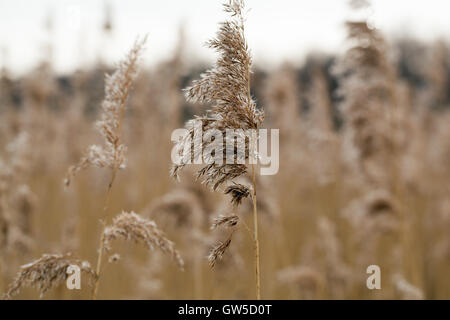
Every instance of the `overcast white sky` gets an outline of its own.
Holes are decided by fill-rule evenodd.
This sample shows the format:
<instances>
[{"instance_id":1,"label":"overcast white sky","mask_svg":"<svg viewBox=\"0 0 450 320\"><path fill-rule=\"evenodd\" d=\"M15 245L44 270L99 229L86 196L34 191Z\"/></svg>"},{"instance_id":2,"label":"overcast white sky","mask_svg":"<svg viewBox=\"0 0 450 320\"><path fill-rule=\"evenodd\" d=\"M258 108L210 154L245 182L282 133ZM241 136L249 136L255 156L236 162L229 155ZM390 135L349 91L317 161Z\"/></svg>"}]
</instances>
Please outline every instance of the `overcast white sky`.
<instances>
[{"instance_id":1,"label":"overcast white sky","mask_svg":"<svg viewBox=\"0 0 450 320\"><path fill-rule=\"evenodd\" d=\"M0 66L6 61L9 69L19 73L35 66L45 54L44 46L50 39L54 45L53 60L57 71L68 72L81 65L93 64L101 57L109 62L114 61L125 53L138 35L149 34L148 48L145 55L145 63L156 63L171 53L176 42L179 27L183 21L188 46L186 54L193 59L212 59L212 53L202 45L215 34L217 23L225 18L221 5L222 0L110 0L114 26L113 37L107 42L102 35L101 27L105 13L105 0L0 0L0 48L7 53L5 60L0 54ZM300 60L310 50L329 52L340 51L345 39L343 22L349 15L347 0L246 0L247 5L250 9L247 24L247 37L257 63L266 64L279 63L287 59L294 62ZM373 22L387 34L408 34L429 41L441 37L450 38L450 0L373 0ZM50 38L43 24L48 16L53 16L53 33Z\"/></svg>"}]
</instances>

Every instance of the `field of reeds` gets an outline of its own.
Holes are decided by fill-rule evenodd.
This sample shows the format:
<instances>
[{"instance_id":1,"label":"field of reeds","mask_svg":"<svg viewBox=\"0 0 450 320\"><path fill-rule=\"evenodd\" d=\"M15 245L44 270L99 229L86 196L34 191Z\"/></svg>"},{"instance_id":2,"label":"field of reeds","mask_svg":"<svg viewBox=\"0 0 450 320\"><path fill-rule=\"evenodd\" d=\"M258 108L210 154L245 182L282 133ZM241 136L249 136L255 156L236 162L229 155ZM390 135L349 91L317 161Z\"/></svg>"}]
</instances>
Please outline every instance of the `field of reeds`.
<instances>
[{"instance_id":1,"label":"field of reeds","mask_svg":"<svg viewBox=\"0 0 450 320\"><path fill-rule=\"evenodd\" d=\"M450 299L450 45L444 40L429 45L410 39L391 41L365 21L347 21L347 51L342 56L310 55L300 67L286 63L269 71L253 63L245 37L245 21L241 1L233 0L224 5L229 17L208 45L218 53L215 66L187 64L182 36L172 56L150 68L141 67L140 59L152 45L151 37L130 38L130 48L124 48L123 60L113 67L104 64L63 75L54 72L48 59L24 76L14 77L4 65L0 77L0 295L8 299L253 299L259 296L264 299ZM190 118L202 121L203 127L217 130L258 128L279 129L279 173L268 176L257 175L257 165L172 165L172 131L178 128L189 128L186 138L193 136ZM69 290L66 285L67 267L74 264L81 268L81 290ZM377 265L381 273L381 289L369 290L367 267ZM245 161L251 158L251 144L244 154Z\"/></svg>"}]
</instances>

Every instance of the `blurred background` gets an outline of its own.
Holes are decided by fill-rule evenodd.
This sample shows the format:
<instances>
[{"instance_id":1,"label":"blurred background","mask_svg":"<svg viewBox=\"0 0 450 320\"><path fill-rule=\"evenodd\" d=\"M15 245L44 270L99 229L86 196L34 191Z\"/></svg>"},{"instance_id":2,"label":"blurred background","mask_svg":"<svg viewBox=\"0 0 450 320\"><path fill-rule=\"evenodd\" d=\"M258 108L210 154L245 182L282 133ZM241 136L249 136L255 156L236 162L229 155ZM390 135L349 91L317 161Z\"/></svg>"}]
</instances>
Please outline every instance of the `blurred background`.
<instances>
[{"instance_id":1,"label":"blurred background","mask_svg":"<svg viewBox=\"0 0 450 320\"><path fill-rule=\"evenodd\" d=\"M124 50L137 35L149 34L149 47L144 60L146 64L155 65L175 49L180 28L185 33L186 58L193 62L203 61L212 62L215 55L203 45L212 35L218 21L222 21L225 16L221 9L220 1L197 0L190 2L170 0L159 3L144 0L116 1L97 0L86 2L66 0L14 1L3 0L0 4L0 18L4 27L0 30L0 46L2 50L2 63L7 64L10 70L19 73L27 72L50 54L54 69L59 72L72 72L78 68L91 67L100 61L110 64L122 57ZM274 66L287 60L297 64L301 63L307 54L315 51L331 54L341 53L346 34L343 22L353 15L346 0L332 1L325 0L309 1L284 0L280 2L268 0L249 0L247 5L251 10L247 22L248 40L257 64ZM367 15L373 25L381 29L391 39L408 37L423 41L428 44L440 38L449 38L450 23L446 17L448 3L444 0L397 2L385 0L375 0Z\"/></svg>"},{"instance_id":2,"label":"blurred background","mask_svg":"<svg viewBox=\"0 0 450 320\"><path fill-rule=\"evenodd\" d=\"M262 296L268 299L450 299L450 290L450 108L450 35L449 2L444 0L413 1L247 0L246 36L254 58L251 91L266 114L265 127L280 128L280 173L258 179L261 222ZM99 299L241 299L254 298L252 244L243 226L233 240L233 244L219 265L210 270L206 259L209 249L224 236L208 229L214 216L235 211L221 194L213 193L192 178L195 171L185 173L180 184L169 177L171 132L193 116L203 114L209 107L186 102L181 91L214 63L217 55L203 44L217 33L218 23L227 18L220 1L200 0L137 1L0 0L0 291L5 292L20 266L48 253L70 253L95 265L102 207L110 172L94 168L79 174L71 187L65 189L62 182L70 165L77 163L89 145L102 141L93 124L99 118L104 94L104 74L113 72L116 63L128 53L137 37L149 34L140 69L128 102L124 125L124 142L127 146L128 169L121 171L112 191L109 212L134 211L155 221L177 245L186 263L185 271L180 273L167 256L128 244L118 244L121 261L107 266L100 288ZM64 285L50 291L44 298L70 299L89 298L91 289L84 282L82 291L67 291ZM366 268L374 263L382 269L382 290L368 290ZM251 203L245 203L237 213L251 226ZM24 289L18 298L31 299L40 298L35 289Z\"/></svg>"}]
</instances>

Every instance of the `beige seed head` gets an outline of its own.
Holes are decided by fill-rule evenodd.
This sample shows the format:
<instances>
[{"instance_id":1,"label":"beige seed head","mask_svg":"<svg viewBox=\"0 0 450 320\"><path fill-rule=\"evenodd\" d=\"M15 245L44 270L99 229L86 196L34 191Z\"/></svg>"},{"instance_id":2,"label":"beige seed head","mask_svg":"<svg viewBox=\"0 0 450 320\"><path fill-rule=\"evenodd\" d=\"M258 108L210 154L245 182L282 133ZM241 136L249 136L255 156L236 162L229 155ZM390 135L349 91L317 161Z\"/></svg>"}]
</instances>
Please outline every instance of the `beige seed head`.
<instances>
[{"instance_id":1,"label":"beige seed head","mask_svg":"<svg viewBox=\"0 0 450 320\"><path fill-rule=\"evenodd\" d=\"M67 268L71 265L78 265L81 269L81 271L88 275L91 281L95 278L95 273L88 262L79 260L72 257L71 254L45 254L40 258L30 263L22 266L14 281L10 284L9 288L4 297L5 299L10 299L19 293L22 287L28 286L37 288L41 297L50 289L59 285L68 278Z\"/></svg>"},{"instance_id":2,"label":"beige seed head","mask_svg":"<svg viewBox=\"0 0 450 320\"><path fill-rule=\"evenodd\" d=\"M114 169L122 169L126 167L126 160L125 153L127 148L121 141L122 120L125 110L125 105L131 89L131 86L137 75L139 59L146 41L146 36L144 39L135 43L133 47L124 60L119 63L116 71L111 75L107 75L105 81L105 97L102 106L103 113L100 120L95 123L104 140L104 145L91 145L85 155L80 160L78 164L69 168L64 182L67 187L76 173L91 166Z\"/></svg>"},{"instance_id":3,"label":"beige seed head","mask_svg":"<svg viewBox=\"0 0 450 320\"><path fill-rule=\"evenodd\" d=\"M211 229L215 229L222 226L223 227L231 228L236 226L237 225L239 221L239 217L235 215L227 216L221 215L217 217L216 217L213 222L211 228Z\"/></svg>"},{"instance_id":4,"label":"beige seed head","mask_svg":"<svg viewBox=\"0 0 450 320\"><path fill-rule=\"evenodd\" d=\"M174 243L168 239L162 231L158 229L155 222L141 217L137 214L133 212L129 213L123 212L115 218L112 225L106 227L104 233L104 246L105 250L111 250L111 245L114 240L121 239L144 244L149 250L153 250L155 247L158 248L165 253L168 253L180 268L183 270L184 262L179 253L175 248Z\"/></svg>"}]
</instances>

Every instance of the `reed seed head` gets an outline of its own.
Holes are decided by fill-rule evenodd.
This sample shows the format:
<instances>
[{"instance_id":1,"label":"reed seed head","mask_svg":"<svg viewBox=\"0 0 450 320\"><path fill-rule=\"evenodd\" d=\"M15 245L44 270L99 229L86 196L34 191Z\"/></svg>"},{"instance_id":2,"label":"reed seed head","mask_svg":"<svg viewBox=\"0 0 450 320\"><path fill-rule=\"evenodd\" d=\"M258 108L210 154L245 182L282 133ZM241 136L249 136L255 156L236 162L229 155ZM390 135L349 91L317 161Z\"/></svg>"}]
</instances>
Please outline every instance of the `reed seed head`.
<instances>
[{"instance_id":1,"label":"reed seed head","mask_svg":"<svg viewBox=\"0 0 450 320\"><path fill-rule=\"evenodd\" d=\"M121 239L143 244L150 250L154 250L155 247L170 255L176 264L183 270L184 262L179 253L175 248L174 243L168 239L162 231L157 227L155 222L141 217L137 214L133 212L129 213L123 212L114 219L112 225L106 227L104 233L104 249L110 251L111 249L111 245L114 240Z\"/></svg>"},{"instance_id":2,"label":"reed seed head","mask_svg":"<svg viewBox=\"0 0 450 320\"><path fill-rule=\"evenodd\" d=\"M238 224L239 220L239 217L235 215L228 216L220 215L221 216L216 217L213 222L211 228L211 229L215 229L219 227L225 227L230 228L234 227Z\"/></svg>"},{"instance_id":3,"label":"reed seed head","mask_svg":"<svg viewBox=\"0 0 450 320\"><path fill-rule=\"evenodd\" d=\"M146 41L146 37L140 41L136 41L133 47L125 58L119 63L115 72L111 75L107 75L105 81L105 97L102 104L102 112L101 120L97 121L96 125L104 140L104 145L91 145L88 150L85 156L83 156L77 165L70 167L64 182L66 186L70 185L71 179L75 176L77 172L92 166L103 168L109 168L113 170L122 169L126 167L126 146L121 141L122 122L125 111L125 107L131 88L131 86L137 75L139 59Z\"/></svg>"},{"instance_id":4,"label":"reed seed head","mask_svg":"<svg viewBox=\"0 0 450 320\"><path fill-rule=\"evenodd\" d=\"M22 288L28 286L37 288L41 297L50 289L59 285L66 280L69 275L67 272L67 268L71 265L78 265L83 273L89 276L90 280L95 279L95 272L87 261L83 261L73 258L71 254L44 254L42 257L28 264L21 266L20 270L13 282L10 285L8 290L5 295L5 299L10 299L19 293Z\"/></svg>"}]
</instances>

